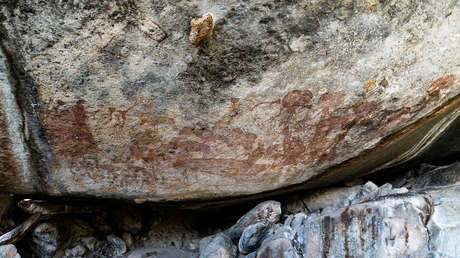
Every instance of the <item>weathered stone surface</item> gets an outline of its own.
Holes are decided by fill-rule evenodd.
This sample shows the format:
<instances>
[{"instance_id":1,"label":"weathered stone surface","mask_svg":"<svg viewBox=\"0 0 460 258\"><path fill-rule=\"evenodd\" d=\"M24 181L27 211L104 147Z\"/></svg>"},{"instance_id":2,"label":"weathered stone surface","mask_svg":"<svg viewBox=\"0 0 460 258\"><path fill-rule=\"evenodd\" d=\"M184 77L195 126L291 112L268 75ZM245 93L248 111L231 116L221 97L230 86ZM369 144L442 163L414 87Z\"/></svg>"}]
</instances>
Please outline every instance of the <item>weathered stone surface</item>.
<instances>
[{"instance_id":1,"label":"weathered stone surface","mask_svg":"<svg viewBox=\"0 0 460 258\"><path fill-rule=\"evenodd\" d=\"M31 247L36 254L41 257L53 257L58 249L62 238L62 232L59 232L57 225L53 223L41 223L33 230L32 235Z\"/></svg>"},{"instance_id":2,"label":"weathered stone surface","mask_svg":"<svg viewBox=\"0 0 460 258\"><path fill-rule=\"evenodd\" d=\"M442 187L438 189L430 190L429 193L433 199L433 212L427 225L430 235L430 249L444 255L452 257L457 257L460 252L460 247L457 240L460 233L460 187L457 185L452 186ZM460 174L460 170L456 171Z\"/></svg>"},{"instance_id":3,"label":"weathered stone surface","mask_svg":"<svg viewBox=\"0 0 460 258\"><path fill-rule=\"evenodd\" d=\"M237 251L238 251L237 247L233 244L232 239L225 233L221 233L205 238L200 241L200 258L232 258L237 256Z\"/></svg>"},{"instance_id":4,"label":"weathered stone surface","mask_svg":"<svg viewBox=\"0 0 460 258\"><path fill-rule=\"evenodd\" d=\"M21 258L20 253L19 255L16 248L14 245L8 244L10 245L4 245L0 246L0 258Z\"/></svg>"},{"instance_id":5,"label":"weathered stone surface","mask_svg":"<svg viewBox=\"0 0 460 258\"><path fill-rule=\"evenodd\" d=\"M269 227L270 226L263 222L258 222L260 223L252 224L245 228L239 240L238 245L238 249L240 253L244 254L248 254L256 250L267 235Z\"/></svg>"},{"instance_id":6,"label":"weathered stone surface","mask_svg":"<svg viewBox=\"0 0 460 258\"><path fill-rule=\"evenodd\" d=\"M188 213L165 211L155 209L150 213L153 215L148 222L150 226L148 233L146 235L146 239L143 240L143 245L152 248L176 248L199 251L199 242L202 236L201 237L195 228L189 225L196 224L203 219L199 217L195 217ZM217 230L213 232L209 232L208 234L214 234Z\"/></svg>"},{"instance_id":7,"label":"weathered stone surface","mask_svg":"<svg viewBox=\"0 0 460 258\"><path fill-rule=\"evenodd\" d=\"M79 244L74 247L70 249L67 249L65 252L66 257L83 257L84 254L85 256L86 250L83 246Z\"/></svg>"},{"instance_id":8,"label":"weathered stone surface","mask_svg":"<svg viewBox=\"0 0 460 258\"><path fill-rule=\"evenodd\" d=\"M265 224L269 227L273 225L279 221L281 214L281 203L274 201L266 201L259 204L252 209L243 216L231 227L227 231L232 240L236 241L240 238L242 233L249 226L261 222Z\"/></svg>"},{"instance_id":9,"label":"weathered stone surface","mask_svg":"<svg viewBox=\"0 0 460 258\"><path fill-rule=\"evenodd\" d=\"M88 237L82 237L80 240L87 250L88 249L90 251L95 251L96 243L97 241L95 237L90 236Z\"/></svg>"},{"instance_id":10,"label":"weathered stone surface","mask_svg":"<svg viewBox=\"0 0 460 258\"><path fill-rule=\"evenodd\" d=\"M6 59L0 47L0 173L2 180L0 180L0 188L3 191L8 190L14 192L22 192L33 191L35 183L33 179L35 174L30 169L30 164L28 150L24 143L24 136L22 133L23 123L23 119L14 95L14 89L11 85L8 77Z\"/></svg>"},{"instance_id":11,"label":"weathered stone surface","mask_svg":"<svg viewBox=\"0 0 460 258\"><path fill-rule=\"evenodd\" d=\"M291 196L285 204L283 211L287 213L295 214L304 211L312 212L319 211L324 209L328 209L333 210L349 206L351 202L356 195L362 191L363 186L356 186L354 187L334 187L311 191L304 193L299 193ZM379 188L376 185L375 188Z\"/></svg>"},{"instance_id":12,"label":"weathered stone surface","mask_svg":"<svg viewBox=\"0 0 460 258\"><path fill-rule=\"evenodd\" d=\"M1 190L15 192L43 192L54 195L79 195L123 198L140 201L160 201L221 198L255 194L291 186L312 187L327 184L402 162L422 151L458 116L460 78L460 3L456 1L367 0L351 1L178 1L46 1L27 0L0 5L0 47L8 58L12 80L7 82L9 93L0 97L0 139L3 170ZM213 35L194 46L189 42L190 20L211 11L215 20ZM5 112L5 103L15 103L12 88L16 89L16 99L21 111ZM10 115L18 117L17 124L11 123ZM34 159L28 162L28 148Z\"/></svg>"},{"instance_id":13,"label":"weathered stone surface","mask_svg":"<svg viewBox=\"0 0 460 258\"><path fill-rule=\"evenodd\" d=\"M423 250L428 250L429 233L425 227L431 211L431 204L429 198L421 195L411 196L396 195L385 197L379 200L357 204L335 212L318 216L310 216L304 223L303 232L299 232L303 241L301 249L305 257L339 257L343 256L364 257L397 257L411 254L416 251Z\"/></svg>"},{"instance_id":14,"label":"weathered stone surface","mask_svg":"<svg viewBox=\"0 0 460 258\"><path fill-rule=\"evenodd\" d=\"M108 237L107 235L107 240L112 244L113 250L113 254L111 255L118 256L119 256L125 253L126 253L127 249L126 242L125 244L124 240L114 235L109 235Z\"/></svg>"},{"instance_id":15,"label":"weathered stone surface","mask_svg":"<svg viewBox=\"0 0 460 258\"><path fill-rule=\"evenodd\" d=\"M269 237L262 242L261 247L257 251L256 257L259 258L269 257L276 258L296 258L301 257L297 254L297 250L293 247L291 239L282 232Z\"/></svg>"},{"instance_id":16,"label":"weathered stone surface","mask_svg":"<svg viewBox=\"0 0 460 258\"><path fill-rule=\"evenodd\" d=\"M438 167L424 164L420 168L392 177L398 188L389 183L378 186L370 181L360 186L326 188L297 195L287 200L283 211L284 223L272 225L266 233L264 223L257 223L246 227L239 240L239 257L458 257L459 250L457 237L460 233L459 224L460 175L460 163L456 162L450 165ZM259 247L253 243L262 238L264 239Z\"/></svg>"},{"instance_id":17,"label":"weathered stone surface","mask_svg":"<svg viewBox=\"0 0 460 258\"><path fill-rule=\"evenodd\" d=\"M155 257L164 257L185 258L198 258L199 254L191 252L173 248L139 248L135 250L134 250L126 255L127 258L134 258Z\"/></svg>"},{"instance_id":18,"label":"weathered stone surface","mask_svg":"<svg viewBox=\"0 0 460 258\"><path fill-rule=\"evenodd\" d=\"M460 182L460 161L453 164L439 167L427 165L423 165L420 169L415 169L396 178L395 181L408 188L418 191L423 191L431 196L433 204L431 216L427 224L427 228L430 235L429 248L438 254L442 257L457 257L460 252L460 248L455 240L457 239L460 232L460 205L460 187L457 182Z\"/></svg>"},{"instance_id":19,"label":"weathered stone surface","mask_svg":"<svg viewBox=\"0 0 460 258\"><path fill-rule=\"evenodd\" d=\"M93 235L96 231L86 222L80 219L62 218L41 223L34 228L27 240L32 251L39 257L61 257L65 255L67 249L72 249L81 243L77 241L82 240L82 246L86 245L91 247L93 244L91 240L85 241L81 238L86 238Z\"/></svg>"},{"instance_id":20,"label":"weathered stone surface","mask_svg":"<svg viewBox=\"0 0 460 258\"><path fill-rule=\"evenodd\" d=\"M311 193L315 198L316 209L311 213L305 208L307 215L303 220L300 227L295 228L296 234L293 243L298 250L302 250L304 257L330 256L335 257L367 257L457 257L460 251L456 240L459 233L459 192L460 167L458 162L450 165L440 167L424 165L420 168L395 177L394 181L403 188L394 188L389 184L385 184L378 188L370 182L358 189L355 187L342 190L342 195L337 194L341 188L327 189ZM341 196L342 201L334 202L329 201L335 196ZM290 224L293 220L293 215L284 222ZM307 203L311 198L305 197L302 202ZM298 207L297 203L286 207ZM343 206L335 203L348 203Z\"/></svg>"}]
</instances>

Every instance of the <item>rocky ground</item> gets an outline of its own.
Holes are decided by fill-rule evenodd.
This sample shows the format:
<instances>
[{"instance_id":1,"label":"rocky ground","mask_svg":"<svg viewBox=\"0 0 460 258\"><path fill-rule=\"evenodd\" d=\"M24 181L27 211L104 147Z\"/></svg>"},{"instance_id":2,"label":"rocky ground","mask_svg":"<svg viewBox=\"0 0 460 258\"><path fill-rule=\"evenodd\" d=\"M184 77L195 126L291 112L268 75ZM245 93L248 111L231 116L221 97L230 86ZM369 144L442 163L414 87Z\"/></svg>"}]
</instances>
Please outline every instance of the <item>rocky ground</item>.
<instances>
[{"instance_id":1,"label":"rocky ground","mask_svg":"<svg viewBox=\"0 0 460 258\"><path fill-rule=\"evenodd\" d=\"M1 220L0 257L228 257L457 257L460 251L455 239L460 231L459 220L460 162L445 166L422 165L417 168L381 179L373 178L358 179L343 185L279 197L275 200L262 200L258 203L246 203L230 206L192 210L105 201L65 200L46 200L26 199L22 196L3 195L0 210ZM376 183L369 181L363 182L368 179L373 179Z\"/></svg>"}]
</instances>

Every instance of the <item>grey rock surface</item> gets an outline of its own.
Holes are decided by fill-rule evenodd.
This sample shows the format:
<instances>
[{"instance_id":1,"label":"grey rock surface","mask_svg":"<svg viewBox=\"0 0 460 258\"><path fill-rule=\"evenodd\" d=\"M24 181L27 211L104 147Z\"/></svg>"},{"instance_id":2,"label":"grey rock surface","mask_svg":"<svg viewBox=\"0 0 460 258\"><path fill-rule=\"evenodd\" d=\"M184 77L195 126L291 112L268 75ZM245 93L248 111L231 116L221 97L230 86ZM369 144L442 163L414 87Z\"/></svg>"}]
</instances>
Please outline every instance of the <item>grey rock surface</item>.
<instances>
[{"instance_id":1,"label":"grey rock surface","mask_svg":"<svg viewBox=\"0 0 460 258\"><path fill-rule=\"evenodd\" d=\"M437 257L458 257L459 251L457 237L460 232L459 227L460 195L460 167L458 162L450 165L440 167L424 165L419 169L398 176L394 181L403 181L398 188L389 183L378 186L371 182L351 187L337 187L307 192L288 199L283 212L284 224L274 223L268 230L263 222L257 222L246 227L239 239L239 257ZM254 209L241 218L252 213ZM262 244L257 243L263 238Z\"/></svg>"},{"instance_id":2,"label":"grey rock surface","mask_svg":"<svg viewBox=\"0 0 460 258\"><path fill-rule=\"evenodd\" d=\"M61 257L66 255L66 253L72 254L73 251L66 252L67 249L71 249L79 245L80 245L85 249L86 245L91 251L91 248L97 249L96 241L92 240L91 236L94 235L95 231L88 223L81 219L75 218L61 218L59 219L54 219L38 224L31 232L31 233L27 239L28 244L34 253L36 255L40 257Z\"/></svg>"},{"instance_id":3,"label":"grey rock surface","mask_svg":"<svg viewBox=\"0 0 460 258\"><path fill-rule=\"evenodd\" d=\"M0 84L0 128L2 191L17 193L42 193L48 195L120 198L142 202L148 201L203 200L254 195L282 189L288 191L327 185L407 161L424 151L459 115L460 5L456 0L437 1L387 0L329 1L325 0L287 1L264 0L250 1L114 1L51 1L23 0L0 5ZM213 34L195 46L189 42L190 20L209 12L215 21Z\"/></svg>"},{"instance_id":4,"label":"grey rock surface","mask_svg":"<svg viewBox=\"0 0 460 258\"><path fill-rule=\"evenodd\" d=\"M237 246L233 243L231 238L225 233L220 233L215 235L205 238L200 241L200 258L233 258L237 256L238 250Z\"/></svg>"},{"instance_id":5,"label":"grey rock surface","mask_svg":"<svg viewBox=\"0 0 460 258\"><path fill-rule=\"evenodd\" d=\"M281 214L281 203L274 201L266 201L259 204L248 212L237 221L232 227L227 230L228 234L234 241L238 241L238 240L245 229L249 226L260 222L264 223L269 227L279 221Z\"/></svg>"},{"instance_id":6,"label":"grey rock surface","mask_svg":"<svg viewBox=\"0 0 460 258\"><path fill-rule=\"evenodd\" d=\"M16 247L14 245L8 244L10 245L4 245L0 246L0 258L21 258L21 256L17 251Z\"/></svg>"},{"instance_id":7,"label":"grey rock surface","mask_svg":"<svg viewBox=\"0 0 460 258\"><path fill-rule=\"evenodd\" d=\"M382 196L371 201L352 205L344 209L331 213L322 214L318 216L310 216L304 223L303 232L299 232L300 238L304 240L301 249L305 257L317 257L321 256L334 257L350 256L355 257L394 257L411 255L415 251L424 250L428 251L429 234L425 226L430 215L431 205L429 197L418 195L393 195L389 196Z\"/></svg>"},{"instance_id":8,"label":"grey rock surface","mask_svg":"<svg viewBox=\"0 0 460 258\"><path fill-rule=\"evenodd\" d=\"M460 247L457 240L460 233L460 204L459 200L460 192L460 187L457 183L457 185L441 187L437 189L430 190L429 193L433 199L433 211L428 222L427 227L430 233L430 249L448 257L458 257L460 253Z\"/></svg>"},{"instance_id":9,"label":"grey rock surface","mask_svg":"<svg viewBox=\"0 0 460 258\"><path fill-rule=\"evenodd\" d=\"M0 148L0 174L2 174L2 179L0 183L0 189L12 188L12 192L26 192L33 191L35 182L38 178L36 171L31 168L30 153L24 137L23 130L24 126L22 113L14 95L15 89L11 84L10 80L11 78L7 72L8 68L7 61L2 48L0 48Z\"/></svg>"},{"instance_id":10,"label":"grey rock surface","mask_svg":"<svg viewBox=\"0 0 460 258\"><path fill-rule=\"evenodd\" d=\"M31 247L38 256L43 257L53 257L56 253L61 242L62 236L62 232L60 232L56 224L52 223L46 223L46 222L38 225L32 232L32 238Z\"/></svg>"},{"instance_id":11,"label":"grey rock surface","mask_svg":"<svg viewBox=\"0 0 460 258\"><path fill-rule=\"evenodd\" d=\"M130 258L141 258L150 257L169 258L167 257L176 258L197 258L200 256L197 253L183 250L174 248L138 248L128 253L125 257Z\"/></svg>"},{"instance_id":12,"label":"grey rock surface","mask_svg":"<svg viewBox=\"0 0 460 258\"><path fill-rule=\"evenodd\" d=\"M258 223L250 225L244 229L244 230L239 240L238 245L238 249L240 253L244 254L248 254L256 250L264 239L268 236L267 235L269 229L269 225L266 223L262 222L258 222Z\"/></svg>"},{"instance_id":13,"label":"grey rock surface","mask_svg":"<svg viewBox=\"0 0 460 258\"><path fill-rule=\"evenodd\" d=\"M297 250L293 246L291 240L285 236L281 234L276 234L266 239L262 242L261 246L257 251L256 257L259 258L269 257L278 258L297 258L301 257L297 254Z\"/></svg>"},{"instance_id":14,"label":"grey rock surface","mask_svg":"<svg viewBox=\"0 0 460 258\"><path fill-rule=\"evenodd\" d=\"M83 257L86 253L86 248L79 244L74 247L70 249L65 250L65 257Z\"/></svg>"},{"instance_id":15,"label":"grey rock surface","mask_svg":"<svg viewBox=\"0 0 460 258\"><path fill-rule=\"evenodd\" d=\"M161 211L154 209L151 213L151 220L149 221L150 227L143 241L144 245L145 246L153 248L170 248L172 247L180 249L188 249L198 251L199 247L200 234L189 224L194 224L202 220L198 217L195 217L185 212L181 212L177 211L173 212L167 211ZM217 232L209 232L209 234L213 234Z\"/></svg>"},{"instance_id":16,"label":"grey rock surface","mask_svg":"<svg viewBox=\"0 0 460 258\"><path fill-rule=\"evenodd\" d=\"M287 213L297 214L303 211L312 212L319 211L323 209L335 209L342 208L348 206L351 202L362 190L363 186L359 186L349 187L333 187L321 189L299 194L299 193L289 197L288 201L284 204L283 211Z\"/></svg>"},{"instance_id":17,"label":"grey rock surface","mask_svg":"<svg viewBox=\"0 0 460 258\"><path fill-rule=\"evenodd\" d=\"M90 251L95 251L97 239L95 237L91 236L87 237L82 237L80 240L87 250L88 249Z\"/></svg>"},{"instance_id":18,"label":"grey rock surface","mask_svg":"<svg viewBox=\"0 0 460 258\"><path fill-rule=\"evenodd\" d=\"M127 250L127 248L126 244L124 240L114 235L110 235L108 236L107 237L107 241L109 241L112 245L114 250L113 253L114 256L119 256L125 254Z\"/></svg>"}]
</instances>

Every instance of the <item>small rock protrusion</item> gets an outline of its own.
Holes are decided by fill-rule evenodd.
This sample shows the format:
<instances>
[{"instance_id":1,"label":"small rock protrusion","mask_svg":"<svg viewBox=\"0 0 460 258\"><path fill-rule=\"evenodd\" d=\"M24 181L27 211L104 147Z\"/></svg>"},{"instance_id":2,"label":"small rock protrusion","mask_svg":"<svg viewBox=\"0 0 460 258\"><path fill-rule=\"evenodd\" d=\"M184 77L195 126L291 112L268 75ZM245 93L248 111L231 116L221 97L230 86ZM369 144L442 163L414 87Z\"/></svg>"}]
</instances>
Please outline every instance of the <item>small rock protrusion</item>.
<instances>
[{"instance_id":1,"label":"small rock protrusion","mask_svg":"<svg viewBox=\"0 0 460 258\"><path fill-rule=\"evenodd\" d=\"M145 18L140 22L139 23L139 29L147 36L155 40L156 41L160 42L166 38L167 36L166 32L160 27L160 25L155 22L151 19L149 18Z\"/></svg>"},{"instance_id":2,"label":"small rock protrusion","mask_svg":"<svg viewBox=\"0 0 460 258\"><path fill-rule=\"evenodd\" d=\"M244 230L250 225L255 224L259 222L263 222L270 226L273 225L279 221L281 216L281 204L276 201L266 201L259 204L243 216L230 228L227 231L232 240L237 241L241 236Z\"/></svg>"},{"instance_id":3,"label":"small rock protrusion","mask_svg":"<svg viewBox=\"0 0 460 258\"><path fill-rule=\"evenodd\" d=\"M287 216L287 217L284 222L283 225L288 226L290 226L292 222L294 219L294 215L290 214L292 215Z\"/></svg>"},{"instance_id":4,"label":"small rock protrusion","mask_svg":"<svg viewBox=\"0 0 460 258\"><path fill-rule=\"evenodd\" d=\"M211 36L214 28L214 19L211 13L206 13L200 18L194 18L190 21L191 29L189 37L190 42L194 45L198 45L200 41Z\"/></svg>"},{"instance_id":5,"label":"small rock protrusion","mask_svg":"<svg viewBox=\"0 0 460 258\"><path fill-rule=\"evenodd\" d=\"M290 225L293 228L297 228L297 227L302 225L303 222L307 219L307 215L304 213L299 213L295 215Z\"/></svg>"},{"instance_id":6,"label":"small rock protrusion","mask_svg":"<svg viewBox=\"0 0 460 258\"><path fill-rule=\"evenodd\" d=\"M112 244L115 250L114 249L114 254L118 256L125 254L127 252L127 248L126 244L123 239L120 238L115 236L116 235L109 235L108 237L107 235L107 240Z\"/></svg>"},{"instance_id":7,"label":"small rock protrusion","mask_svg":"<svg viewBox=\"0 0 460 258\"><path fill-rule=\"evenodd\" d=\"M90 236L88 237L82 237L80 240L88 250L93 251L95 251L97 241L95 237Z\"/></svg>"},{"instance_id":8,"label":"small rock protrusion","mask_svg":"<svg viewBox=\"0 0 460 258\"><path fill-rule=\"evenodd\" d=\"M259 246L262 241L267 237L267 233L269 229L268 225L267 224L263 222L258 222L260 223L253 224L244 229L244 230L240 238L238 246L239 252L243 254L248 254L256 250Z\"/></svg>"}]
</instances>

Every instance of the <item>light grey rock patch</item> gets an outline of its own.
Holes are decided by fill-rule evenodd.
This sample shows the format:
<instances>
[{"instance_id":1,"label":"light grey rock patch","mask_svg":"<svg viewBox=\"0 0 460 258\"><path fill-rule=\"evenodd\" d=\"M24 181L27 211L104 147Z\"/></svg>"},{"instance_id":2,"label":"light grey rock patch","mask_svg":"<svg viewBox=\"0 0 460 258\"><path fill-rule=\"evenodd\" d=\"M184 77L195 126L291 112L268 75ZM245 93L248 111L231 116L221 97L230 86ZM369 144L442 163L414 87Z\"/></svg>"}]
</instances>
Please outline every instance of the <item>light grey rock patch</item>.
<instances>
[{"instance_id":1,"label":"light grey rock patch","mask_svg":"<svg viewBox=\"0 0 460 258\"><path fill-rule=\"evenodd\" d=\"M453 257L458 257L460 254L460 247L458 244L458 239L460 235L460 185L456 184L456 185L441 187L438 189L427 191L433 199L433 212L427 225L430 236L430 249L439 253Z\"/></svg>"},{"instance_id":2,"label":"light grey rock patch","mask_svg":"<svg viewBox=\"0 0 460 258\"><path fill-rule=\"evenodd\" d=\"M383 196L328 213L309 217L304 223L304 231L299 233L304 242L301 248L304 257L318 257L322 256L331 257L351 256L356 257L394 257L411 255L415 251L428 250L429 234L425 226L431 213L431 202L428 196L413 194L399 194L397 195Z\"/></svg>"},{"instance_id":3,"label":"light grey rock patch","mask_svg":"<svg viewBox=\"0 0 460 258\"><path fill-rule=\"evenodd\" d=\"M251 225L259 222L263 222L268 225L272 225L278 222L280 218L281 214L281 203L274 201L266 201L259 204L252 209L243 216L230 228L226 231L233 241L238 241L245 228Z\"/></svg>"},{"instance_id":4,"label":"light grey rock patch","mask_svg":"<svg viewBox=\"0 0 460 258\"><path fill-rule=\"evenodd\" d=\"M124 254L127 252L127 248L126 244L123 239L120 238L114 235L110 235L108 236L107 237L107 241L108 241L112 244L114 251L113 255L119 256Z\"/></svg>"},{"instance_id":5,"label":"light grey rock patch","mask_svg":"<svg viewBox=\"0 0 460 258\"><path fill-rule=\"evenodd\" d=\"M290 214L292 215L288 215L285 219L283 225L290 226L292 221L293 221L294 217L294 215Z\"/></svg>"},{"instance_id":6,"label":"light grey rock patch","mask_svg":"<svg viewBox=\"0 0 460 258\"><path fill-rule=\"evenodd\" d=\"M83 257L86 253L86 248L79 244L74 247L70 249L65 250L65 256L68 257Z\"/></svg>"},{"instance_id":7,"label":"light grey rock patch","mask_svg":"<svg viewBox=\"0 0 460 258\"><path fill-rule=\"evenodd\" d=\"M80 240L86 248L90 251L95 251L97 240L95 237L90 236L88 237L82 237Z\"/></svg>"},{"instance_id":8,"label":"light grey rock patch","mask_svg":"<svg viewBox=\"0 0 460 258\"><path fill-rule=\"evenodd\" d=\"M352 201L351 203L357 203L364 202L377 199L378 197L382 197L391 195L395 195L408 193L408 189L404 187L400 188L393 188L391 184L387 183L377 188L373 187L375 186L373 185L370 187L366 187L366 185L373 184L373 183L368 182L364 187L359 197Z\"/></svg>"},{"instance_id":9,"label":"light grey rock patch","mask_svg":"<svg viewBox=\"0 0 460 258\"><path fill-rule=\"evenodd\" d=\"M297 254L297 250L293 247L291 239L289 237L289 233L285 232L286 231L282 231L275 234L275 235L271 236L263 241L260 247L257 251L256 257L259 258L269 257L278 258L296 258L301 257Z\"/></svg>"},{"instance_id":10,"label":"light grey rock patch","mask_svg":"<svg viewBox=\"0 0 460 258\"><path fill-rule=\"evenodd\" d=\"M151 211L154 214L149 222L150 228L143 241L145 246L151 248L176 248L180 249L194 247L198 250L200 237L198 232L190 226L190 223L195 223L196 219L198 219L186 213L172 213L155 209ZM208 233L213 235L214 232Z\"/></svg>"},{"instance_id":11,"label":"light grey rock patch","mask_svg":"<svg viewBox=\"0 0 460 258\"><path fill-rule=\"evenodd\" d=\"M257 251L253 252L249 254L245 255L240 253L238 257L239 258L256 258L257 252L255 252Z\"/></svg>"},{"instance_id":12,"label":"light grey rock patch","mask_svg":"<svg viewBox=\"0 0 460 258\"><path fill-rule=\"evenodd\" d=\"M299 213L295 215L291 223L290 224L291 228L296 228L302 225L305 220L306 220L308 215L307 215L304 213Z\"/></svg>"},{"instance_id":13,"label":"light grey rock patch","mask_svg":"<svg viewBox=\"0 0 460 258\"><path fill-rule=\"evenodd\" d=\"M10 244L6 245L4 245L0 246L0 258L21 258L21 256L17 251L16 247L14 245Z\"/></svg>"},{"instance_id":14,"label":"light grey rock patch","mask_svg":"<svg viewBox=\"0 0 460 258\"><path fill-rule=\"evenodd\" d=\"M457 243L457 239L460 234L460 205L460 188L459 181L460 167L458 162L450 165L438 167L425 165L418 170L408 172L400 176L403 187L394 187L388 183L378 186L372 182L356 187L352 190L348 187L324 189L307 193L301 198L297 196L288 201L295 204L288 207L305 211L308 203L310 207L315 207L313 212L292 214L287 215L283 225L277 224L271 228L269 234L257 251L258 256L264 250L271 253L272 257L279 257L283 252L270 246L282 245L292 247L301 257L428 257L458 257L460 252ZM267 246L266 241L280 236L284 239Z\"/></svg>"},{"instance_id":15,"label":"light grey rock patch","mask_svg":"<svg viewBox=\"0 0 460 258\"><path fill-rule=\"evenodd\" d=\"M21 258L21 256L18 252L18 251L14 245L4 245L0 246L0 258Z\"/></svg>"},{"instance_id":16,"label":"light grey rock patch","mask_svg":"<svg viewBox=\"0 0 460 258\"><path fill-rule=\"evenodd\" d=\"M237 256L238 251L237 246L233 244L232 240L227 234L223 233L218 233L218 234L205 238L200 241L200 258L232 258Z\"/></svg>"},{"instance_id":17,"label":"light grey rock patch","mask_svg":"<svg viewBox=\"0 0 460 258\"><path fill-rule=\"evenodd\" d=\"M350 202L355 199L358 194L362 191L362 186L356 186L352 187L336 187L326 188L318 190L312 191L302 194L297 194L290 198L288 200L284 206L285 207L284 212L296 214L301 212L308 213L316 212L320 211L324 209L330 209L332 210L346 207L346 206L350 205Z\"/></svg>"},{"instance_id":18,"label":"light grey rock patch","mask_svg":"<svg viewBox=\"0 0 460 258\"><path fill-rule=\"evenodd\" d=\"M32 168L30 162L30 155L29 150L25 142L23 131L24 130L23 115L17 103L17 100L14 94L15 90L13 85L11 84L7 66L7 61L2 48L0 48L0 148L0 173L5 173L11 175L11 178L4 177L0 184L0 188L4 190L9 189L15 189L16 192L26 193L34 191L33 185L36 183L35 172ZM17 184L17 180L24 181L24 184Z\"/></svg>"}]
</instances>

